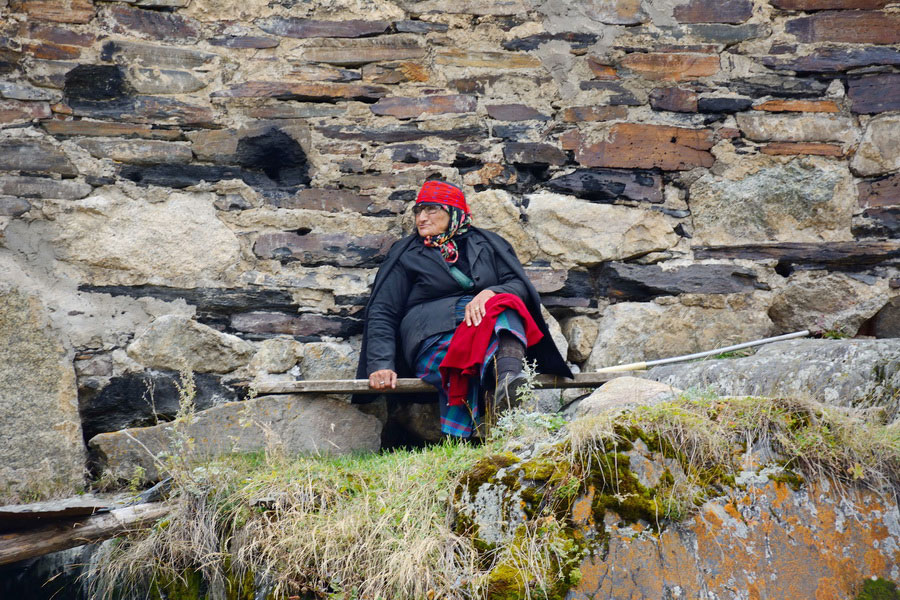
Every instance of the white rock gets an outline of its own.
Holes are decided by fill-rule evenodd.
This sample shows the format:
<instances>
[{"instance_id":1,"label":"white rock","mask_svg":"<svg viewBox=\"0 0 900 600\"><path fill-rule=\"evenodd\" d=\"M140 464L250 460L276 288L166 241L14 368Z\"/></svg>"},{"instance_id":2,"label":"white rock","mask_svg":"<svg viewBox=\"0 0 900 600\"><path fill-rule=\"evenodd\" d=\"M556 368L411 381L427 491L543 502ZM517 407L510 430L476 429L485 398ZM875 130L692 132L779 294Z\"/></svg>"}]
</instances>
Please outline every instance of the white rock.
<instances>
[{"instance_id":1,"label":"white rock","mask_svg":"<svg viewBox=\"0 0 900 600\"><path fill-rule=\"evenodd\" d=\"M627 207L592 203L561 195L543 192L528 196L528 221L526 229L535 239L542 253L556 265L567 267L576 265L591 266L607 260L621 260L672 247L677 243L678 237L669 221L659 212Z\"/></svg>"},{"instance_id":2,"label":"white rock","mask_svg":"<svg viewBox=\"0 0 900 600\"><path fill-rule=\"evenodd\" d=\"M118 190L104 187L101 192L78 201L69 202L54 216L59 232L54 242L60 259L92 270L94 284L136 285L151 282L190 286L201 280L220 280L224 273L240 260L240 244L234 233L216 217L213 194L171 194L166 201L152 204L128 198Z\"/></svg>"},{"instance_id":3,"label":"white rock","mask_svg":"<svg viewBox=\"0 0 900 600\"><path fill-rule=\"evenodd\" d=\"M854 172L863 176L878 175L900 170L900 115L881 115L875 117L868 122L863 138L852 159L850 165Z\"/></svg>"},{"instance_id":4,"label":"white rock","mask_svg":"<svg viewBox=\"0 0 900 600\"><path fill-rule=\"evenodd\" d=\"M127 348L128 355L134 360L148 367L199 372L227 373L247 364L253 355L255 349L253 344L235 336L219 332L188 317L176 315L165 315L154 320Z\"/></svg>"}]
</instances>

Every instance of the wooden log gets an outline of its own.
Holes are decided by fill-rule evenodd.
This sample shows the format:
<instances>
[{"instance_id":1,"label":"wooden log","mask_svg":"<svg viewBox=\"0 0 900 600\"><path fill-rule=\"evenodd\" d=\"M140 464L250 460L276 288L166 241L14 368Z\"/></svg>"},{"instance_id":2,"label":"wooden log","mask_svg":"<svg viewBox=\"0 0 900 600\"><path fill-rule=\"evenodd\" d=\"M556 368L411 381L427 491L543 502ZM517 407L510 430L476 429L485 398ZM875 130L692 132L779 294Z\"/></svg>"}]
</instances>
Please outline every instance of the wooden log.
<instances>
[{"instance_id":1,"label":"wooden log","mask_svg":"<svg viewBox=\"0 0 900 600\"><path fill-rule=\"evenodd\" d=\"M374 390L368 387L368 379L344 380L309 380L264 382L256 384L254 388L258 394L328 393L376 394L387 393L391 394L404 393L428 393L436 391L434 387L416 378L400 378L397 382L397 388L386 391ZM632 374L639 371L633 370L616 373L579 373L572 379L548 375L539 375L535 382L535 389L587 388L599 386L615 377Z\"/></svg>"},{"instance_id":2,"label":"wooden log","mask_svg":"<svg viewBox=\"0 0 900 600\"><path fill-rule=\"evenodd\" d=\"M108 512L87 517L59 520L35 530L0 534L0 565L11 563L78 546L111 538L127 530L140 528L154 522L168 513L171 508L165 503L146 503L112 510Z\"/></svg>"}]
</instances>

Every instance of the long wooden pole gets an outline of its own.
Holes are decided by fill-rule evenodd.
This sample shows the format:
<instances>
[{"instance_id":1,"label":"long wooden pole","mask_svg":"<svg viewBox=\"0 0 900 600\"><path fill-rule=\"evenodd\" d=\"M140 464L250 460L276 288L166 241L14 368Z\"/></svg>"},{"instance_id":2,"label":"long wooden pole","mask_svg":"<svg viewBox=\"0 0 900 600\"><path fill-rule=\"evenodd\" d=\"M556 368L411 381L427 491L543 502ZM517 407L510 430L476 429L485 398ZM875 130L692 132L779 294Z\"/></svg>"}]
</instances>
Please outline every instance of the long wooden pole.
<instances>
[{"instance_id":1,"label":"long wooden pole","mask_svg":"<svg viewBox=\"0 0 900 600\"><path fill-rule=\"evenodd\" d=\"M170 507L163 503L146 503L112 510L108 512L85 517L55 521L36 530L0 534L0 565L11 563L78 546L111 538L125 531L145 526L168 514Z\"/></svg>"},{"instance_id":2,"label":"long wooden pole","mask_svg":"<svg viewBox=\"0 0 900 600\"><path fill-rule=\"evenodd\" d=\"M743 343L697 353L650 361L638 362L602 368L594 372L578 373L573 379L544 375L538 376L535 381L535 389L589 388L599 386L615 377L633 374L653 366L688 361L755 346L808 336L810 332L802 331ZM329 393L374 394L389 393L414 393L433 392L435 388L418 379L412 378L402 378L397 380L397 387L387 391L374 390L369 388L367 379L341 380L307 380L258 382L252 385L258 394Z\"/></svg>"}]
</instances>

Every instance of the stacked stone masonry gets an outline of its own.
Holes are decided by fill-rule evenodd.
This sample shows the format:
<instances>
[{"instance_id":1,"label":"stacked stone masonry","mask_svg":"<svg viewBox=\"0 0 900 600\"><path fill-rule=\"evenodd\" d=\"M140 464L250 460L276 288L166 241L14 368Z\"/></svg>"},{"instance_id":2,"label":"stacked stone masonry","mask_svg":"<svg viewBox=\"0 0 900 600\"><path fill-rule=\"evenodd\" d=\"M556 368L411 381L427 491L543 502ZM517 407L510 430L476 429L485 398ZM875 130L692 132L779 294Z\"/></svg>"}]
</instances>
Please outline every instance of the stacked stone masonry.
<instances>
[{"instance_id":1,"label":"stacked stone masonry","mask_svg":"<svg viewBox=\"0 0 900 600\"><path fill-rule=\"evenodd\" d=\"M256 377L350 377L369 283L392 242L411 229L410 203L422 182L435 175L462 186L475 210L475 222L510 238L570 345L569 358L584 367L684 353L800 328L896 338L900 246L900 6L885 0L684 0L597 2L388 0L297 2L288 0L0 0L0 276L16 293L36 299L73 363L82 415L146 381L171 381L178 357L205 378L200 400L210 405L243 397L237 383ZM323 368L310 360L325 344L340 359ZM155 424L143 416L115 426ZM613 348L602 341L636 333Z\"/></svg>"}]
</instances>

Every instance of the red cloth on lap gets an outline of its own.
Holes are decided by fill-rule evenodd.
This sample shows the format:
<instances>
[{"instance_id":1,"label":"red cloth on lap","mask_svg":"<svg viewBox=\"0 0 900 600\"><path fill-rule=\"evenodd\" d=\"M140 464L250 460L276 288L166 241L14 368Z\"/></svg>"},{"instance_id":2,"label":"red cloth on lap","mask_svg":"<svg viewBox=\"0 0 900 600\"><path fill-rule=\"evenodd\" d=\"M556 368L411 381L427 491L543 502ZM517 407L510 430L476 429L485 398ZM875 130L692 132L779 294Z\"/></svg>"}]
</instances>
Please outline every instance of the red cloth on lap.
<instances>
[{"instance_id":1,"label":"red cloth on lap","mask_svg":"<svg viewBox=\"0 0 900 600\"><path fill-rule=\"evenodd\" d=\"M485 304L485 315L478 326L467 326L464 320L455 331L445 357L439 367L443 385L448 394L448 404L452 406L465 404L470 377L479 375L492 336L497 318L506 309L515 310L521 317L524 325L527 343L529 347L540 341L543 335L521 299L514 294L502 293L491 297Z\"/></svg>"}]
</instances>

